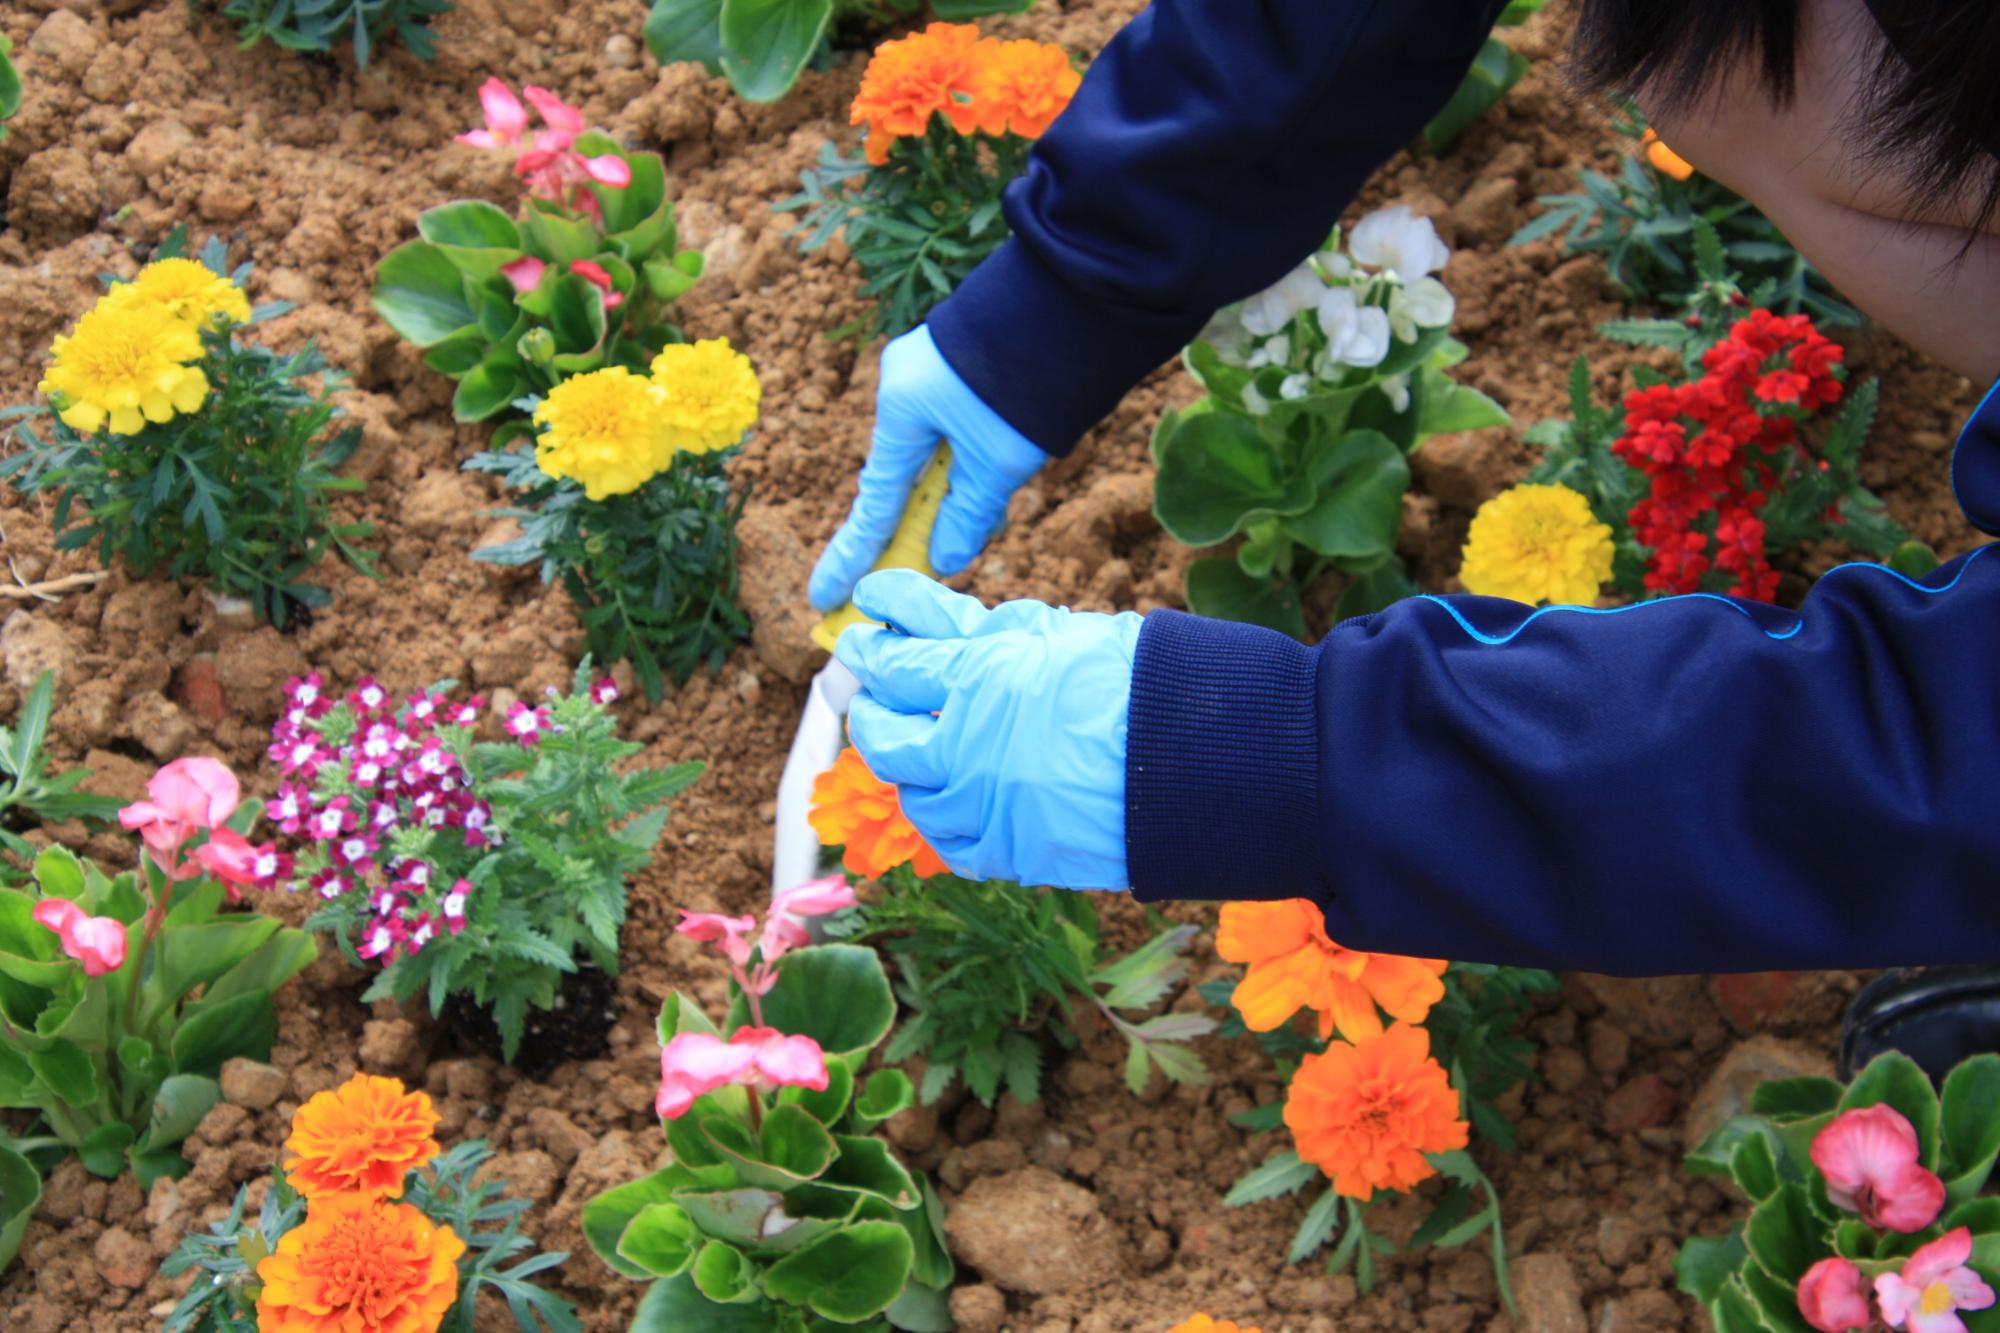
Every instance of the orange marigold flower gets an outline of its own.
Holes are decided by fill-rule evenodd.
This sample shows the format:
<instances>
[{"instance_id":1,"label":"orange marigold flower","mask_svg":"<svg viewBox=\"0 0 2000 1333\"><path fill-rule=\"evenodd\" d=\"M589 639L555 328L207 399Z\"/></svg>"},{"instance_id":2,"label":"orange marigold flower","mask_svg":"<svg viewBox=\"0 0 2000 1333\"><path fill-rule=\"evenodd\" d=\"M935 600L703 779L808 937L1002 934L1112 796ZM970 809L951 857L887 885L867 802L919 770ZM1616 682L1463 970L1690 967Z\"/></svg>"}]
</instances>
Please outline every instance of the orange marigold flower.
<instances>
[{"instance_id":1,"label":"orange marigold flower","mask_svg":"<svg viewBox=\"0 0 2000 1333\"><path fill-rule=\"evenodd\" d=\"M1366 1201L1377 1188L1404 1192L1436 1172L1424 1155L1466 1147L1469 1127L1459 1116L1459 1099L1441 1065L1429 1053L1429 1033L1424 1028L1398 1022L1382 1034L1351 1045L1337 1041L1322 1054L1306 1056L1292 1079L1283 1114L1300 1156L1327 1173L1337 1193Z\"/></svg>"},{"instance_id":2,"label":"orange marigold flower","mask_svg":"<svg viewBox=\"0 0 2000 1333\"><path fill-rule=\"evenodd\" d=\"M970 110L953 91L965 80L971 50L980 39L975 25L934 22L919 33L881 44L873 53L850 111L850 124L867 126L865 149L869 163L884 166L896 138L924 134L933 113L944 112L961 134L971 131Z\"/></svg>"},{"instance_id":3,"label":"orange marigold flower","mask_svg":"<svg viewBox=\"0 0 2000 1333\"><path fill-rule=\"evenodd\" d=\"M343 1193L367 1197L400 1196L407 1173L428 1163L441 1149L433 1134L440 1119L425 1092L407 1092L401 1080L358 1073L338 1088L314 1094L295 1114L286 1147L295 1155L285 1169L292 1186L308 1199Z\"/></svg>"},{"instance_id":4,"label":"orange marigold flower","mask_svg":"<svg viewBox=\"0 0 2000 1333\"><path fill-rule=\"evenodd\" d=\"M877 878L894 867L909 861L920 878L943 873L948 869L902 812L895 786L873 776L856 748L843 749L833 768L815 778L809 821L823 843L844 846L843 865L848 871L866 878Z\"/></svg>"},{"instance_id":5,"label":"orange marigold flower","mask_svg":"<svg viewBox=\"0 0 2000 1333\"><path fill-rule=\"evenodd\" d=\"M1241 1328L1232 1321L1218 1321L1203 1313L1197 1313L1181 1324L1168 1331L1168 1333L1261 1333L1257 1328Z\"/></svg>"},{"instance_id":6,"label":"orange marigold flower","mask_svg":"<svg viewBox=\"0 0 2000 1333\"><path fill-rule=\"evenodd\" d=\"M1247 964L1248 970L1231 999L1252 1031L1275 1030L1303 1007L1318 1011L1322 1039L1337 1031L1352 1041L1377 1036L1383 1030L1377 1006L1403 1022L1420 1023L1443 994L1442 980L1448 961L1348 950L1328 939L1321 910L1309 900L1296 899L1271 902L1231 902L1222 908L1215 949L1224 960Z\"/></svg>"},{"instance_id":7,"label":"orange marigold flower","mask_svg":"<svg viewBox=\"0 0 2000 1333\"><path fill-rule=\"evenodd\" d=\"M1024 39L1005 41L991 38L980 41L973 51L963 89L970 101L971 120L982 133L998 136L1009 131L1025 138L1038 138L1067 106L1082 79L1062 47ZM968 131L953 118L961 133Z\"/></svg>"},{"instance_id":8,"label":"orange marigold flower","mask_svg":"<svg viewBox=\"0 0 2000 1333\"><path fill-rule=\"evenodd\" d=\"M1658 171L1676 181L1686 181L1696 173L1694 167L1670 148L1652 128L1647 128L1641 136L1641 146L1649 163Z\"/></svg>"},{"instance_id":9,"label":"orange marigold flower","mask_svg":"<svg viewBox=\"0 0 2000 1333\"><path fill-rule=\"evenodd\" d=\"M467 1247L450 1227L435 1225L416 1207L361 1195L335 1194L310 1200L306 1220L279 1239L275 1252L259 1262L255 1272L264 1285L257 1301L258 1333L434 1333L459 1296L457 1262Z\"/></svg>"}]
</instances>

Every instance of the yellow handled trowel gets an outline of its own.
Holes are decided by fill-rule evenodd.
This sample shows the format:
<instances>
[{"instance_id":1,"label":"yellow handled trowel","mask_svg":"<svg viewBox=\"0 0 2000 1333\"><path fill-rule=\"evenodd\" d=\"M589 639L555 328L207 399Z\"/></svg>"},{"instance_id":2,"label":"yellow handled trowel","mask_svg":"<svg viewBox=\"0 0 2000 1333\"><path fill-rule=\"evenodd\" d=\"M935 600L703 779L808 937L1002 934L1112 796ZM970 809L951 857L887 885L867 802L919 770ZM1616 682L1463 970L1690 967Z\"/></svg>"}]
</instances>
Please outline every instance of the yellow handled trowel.
<instances>
[{"instance_id":1,"label":"yellow handled trowel","mask_svg":"<svg viewBox=\"0 0 2000 1333\"><path fill-rule=\"evenodd\" d=\"M928 558L932 532L947 490L951 452L948 444L942 444L917 481L892 537L870 572L888 569L914 569L932 578L936 573ZM810 632L814 643L831 653L842 631L856 623L873 623L850 601L821 619Z\"/></svg>"}]
</instances>

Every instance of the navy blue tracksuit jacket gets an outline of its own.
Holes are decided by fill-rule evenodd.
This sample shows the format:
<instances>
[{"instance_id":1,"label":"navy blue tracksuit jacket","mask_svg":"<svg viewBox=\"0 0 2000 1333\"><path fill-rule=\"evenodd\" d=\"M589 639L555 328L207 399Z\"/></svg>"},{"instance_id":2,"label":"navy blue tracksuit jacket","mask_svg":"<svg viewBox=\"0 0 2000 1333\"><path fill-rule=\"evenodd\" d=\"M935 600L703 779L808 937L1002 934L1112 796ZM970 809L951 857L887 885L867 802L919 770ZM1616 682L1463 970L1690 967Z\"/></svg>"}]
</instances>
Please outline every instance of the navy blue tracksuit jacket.
<instances>
[{"instance_id":1,"label":"navy blue tracksuit jacket","mask_svg":"<svg viewBox=\"0 0 2000 1333\"><path fill-rule=\"evenodd\" d=\"M2000 561L1984 546L1915 583L1875 565L1845 565L1821 579L1799 612L1702 594L1612 610L1542 609L1479 597L1420 597L1342 624L1312 648L1267 630L1162 611L1147 618L1134 671L1127 778L1128 863L1139 898L1316 898L1334 938L1355 949L1634 974L2000 960ZM1006 199L1014 237L930 317L945 358L1003 416L1051 453L1061 453L1220 308L1272 283L1318 244L1364 180L1448 98L1486 34L1499 0L1157 0L1104 51ZM1959 502L1977 527L2000 535L2000 406L1990 394L1961 435L1951 466Z\"/></svg>"}]
</instances>

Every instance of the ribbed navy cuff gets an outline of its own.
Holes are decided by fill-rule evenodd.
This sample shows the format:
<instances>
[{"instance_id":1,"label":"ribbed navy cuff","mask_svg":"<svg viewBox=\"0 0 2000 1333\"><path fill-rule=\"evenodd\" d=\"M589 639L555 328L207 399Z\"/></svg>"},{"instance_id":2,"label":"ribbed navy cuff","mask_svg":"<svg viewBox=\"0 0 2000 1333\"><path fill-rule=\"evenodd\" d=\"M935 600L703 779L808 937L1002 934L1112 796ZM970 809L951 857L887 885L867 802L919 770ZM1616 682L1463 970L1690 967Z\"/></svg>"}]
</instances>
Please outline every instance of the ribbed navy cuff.
<instances>
[{"instance_id":1,"label":"ribbed navy cuff","mask_svg":"<svg viewBox=\"0 0 2000 1333\"><path fill-rule=\"evenodd\" d=\"M1313 650L1274 630L1160 610L1147 617L1137 649L1131 694L1126 783L1127 865L1135 897L1143 901L1170 899L1272 899L1323 894L1319 839L1319 742Z\"/></svg>"},{"instance_id":2,"label":"ribbed navy cuff","mask_svg":"<svg viewBox=\"0 0 2000 1333\"><path fill-rule=\"evenodd\" d=\"M1056 457L1068 455L1082 435L1110 412L1132 386L1174 355L1199 331L1205 319L1136 309L1093 300L1070 288L1016 240L1011 239L973 271L948 299L932 310L926 319L941 354L958 374L998 414L1038 446Z\"/></svg>"}]
</instances>

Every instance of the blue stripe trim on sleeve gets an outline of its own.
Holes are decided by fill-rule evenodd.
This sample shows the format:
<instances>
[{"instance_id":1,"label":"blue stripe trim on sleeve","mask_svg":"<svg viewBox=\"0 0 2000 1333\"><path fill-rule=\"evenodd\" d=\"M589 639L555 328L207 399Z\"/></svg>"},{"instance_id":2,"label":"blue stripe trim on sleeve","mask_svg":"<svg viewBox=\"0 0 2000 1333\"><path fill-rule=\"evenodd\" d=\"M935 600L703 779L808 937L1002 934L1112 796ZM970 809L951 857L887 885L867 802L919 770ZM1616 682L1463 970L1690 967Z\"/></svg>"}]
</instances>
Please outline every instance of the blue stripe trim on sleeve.
<instances>
[{"instance_id":1,"label":"blue stripe trim on sleeve","mask_svg":"<svg viewBox=\"0 0 2000 1333\"><path fill-rule=\"evenodd\" d=\"M1537 619L1554 612L1570 612L1588 615L1615 615L1678 602L1701 600L1717 602L1755 622L1755 615L1740 601L1714 593L1694 593L1610 608L1557 605L1537 609L1505 635L1489 634L1476 628L1451 602L1435 594L1421 594L1420 599L1442 607L1467 635L1481 643L1496 645L1509 643ZM1847 562L1827 571L1823 579L1850 569L1876 571L1894 578L1921 593L1938 594L1950 591L1960 582L1976 560L2000 543L1975 548L1948 583L1934 587L1921 583L1886 566L1866 561ZM1782 641L1797 635L1804 627L1804 617L1800 619L1785 631L1762 630L1769 638Z\"/></svg>"}]
</instances>

